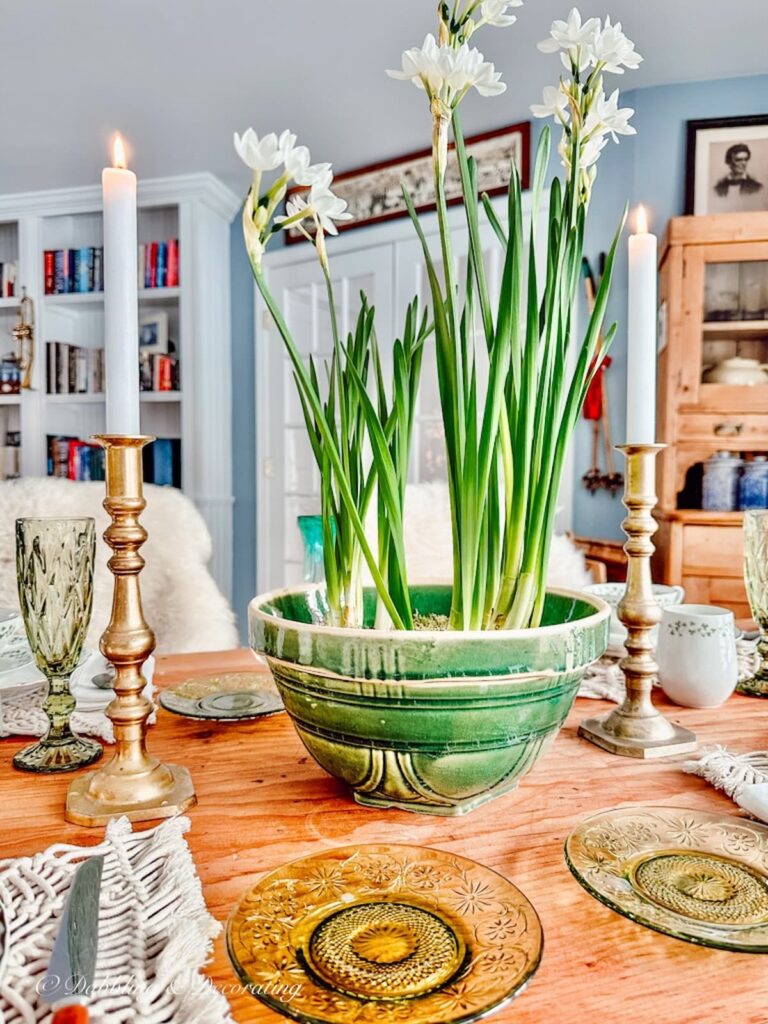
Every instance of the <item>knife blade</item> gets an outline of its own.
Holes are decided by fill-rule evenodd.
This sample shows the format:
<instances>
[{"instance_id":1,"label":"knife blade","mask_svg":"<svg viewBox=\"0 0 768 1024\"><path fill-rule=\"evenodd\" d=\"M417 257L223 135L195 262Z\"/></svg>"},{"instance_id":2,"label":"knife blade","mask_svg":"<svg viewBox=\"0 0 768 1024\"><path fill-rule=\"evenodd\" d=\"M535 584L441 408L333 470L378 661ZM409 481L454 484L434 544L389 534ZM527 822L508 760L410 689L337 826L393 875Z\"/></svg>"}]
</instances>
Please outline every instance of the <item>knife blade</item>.
<instances>
[{"instance_id":1,"label":"knife blade","mask_svg":"<svg viewBox=\"0 0 768 1024\"><path fill-rule=\"evenodd\" d=\"M89 1017L87 1004L90 1000L95 971L98 942L99 900L104 859L103 855L89 858L77 868L65 905L48 968L40 988L41 997L54 1008L53 1024L87 1024Z\"/></svg>"}]
</instances>

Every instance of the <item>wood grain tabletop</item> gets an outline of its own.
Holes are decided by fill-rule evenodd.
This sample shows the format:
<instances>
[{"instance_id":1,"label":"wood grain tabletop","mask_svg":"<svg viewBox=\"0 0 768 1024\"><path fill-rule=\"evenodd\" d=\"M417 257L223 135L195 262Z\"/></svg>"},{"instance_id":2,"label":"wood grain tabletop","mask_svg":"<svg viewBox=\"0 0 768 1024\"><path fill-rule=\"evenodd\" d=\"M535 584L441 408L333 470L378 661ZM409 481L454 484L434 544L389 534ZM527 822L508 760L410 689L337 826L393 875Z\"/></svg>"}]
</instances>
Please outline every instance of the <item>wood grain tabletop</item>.
<instances>
[{"instance_id":1,"label":"wood grain tabletop","mask_svg":"<svg viewBox=\"0 0 768 1024\"><path fill-rule=\"evenodd\" d=\"M198 804L189 813L192 825L188 837L210 911L223 923L243 892L264 873L292 860L338 846L384 842L428 846L470 857L506 875L529 897L541 917L545 938L543 961L528 988L510 1005L491 1018L501 1024L555 1024L577 1022L615 1024L768 1024L768 958L701 948L648 930L614 913L588 895L568 872L562 846L569 831L592 812L628 804L667 806L737 814L735 804L700 779L681 772L680 758L645 762L609 755L576 736L578 723L611 705L579 699L553 746L517 790L459 819L359 808L342 785L325 774L306 753L285 713L243 725L190 721L159 710L157 725L149 731L150 750L164 760L187 765L197 786ZM10 758L24 741L12 738L0 741L0 857L33 853L53 842L96 843L102 833L67 824L62 816L68 776L32 777L14 771ZM696 732L702 745L721 743L739 752L768 748L768 702L736 695L721 709L698 711L658 702L667 715ZM161 686L197 675L257 668L253 654L245 650L214 654L158 657L156 681ZM235 1021L268 1024L281 1018L238 987L220 935L207 973L229 996Z\"/></svg>"}]
</instances>

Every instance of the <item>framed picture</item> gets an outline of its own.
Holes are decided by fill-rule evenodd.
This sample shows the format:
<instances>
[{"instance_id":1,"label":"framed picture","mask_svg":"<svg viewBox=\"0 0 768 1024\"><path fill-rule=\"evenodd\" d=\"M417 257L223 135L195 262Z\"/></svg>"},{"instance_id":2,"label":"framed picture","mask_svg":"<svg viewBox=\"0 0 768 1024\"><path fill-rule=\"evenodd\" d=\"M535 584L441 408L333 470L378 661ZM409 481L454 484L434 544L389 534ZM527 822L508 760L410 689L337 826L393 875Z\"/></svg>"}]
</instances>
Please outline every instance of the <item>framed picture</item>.
<instances>
[{"instance_id":1,"label":"framed picture","mask_svg":"<svg viewBox=\"0 0 768 1024\"><path fill-rule=\"evenodd\" d=\"M768 211L768 114L720 119L688 121L686 180L686 213L699 215L732 212Z\"/></svg>"},{"instance_id":2,"label":"framed picture","mask_svg":"<svg viewBox=\"0 0 768 1024\"><path fill-rule=\"evenodd\" d=\"M363 167L334 176L332 188L335 194L346 201L353 219L338 224L340 232L408 215L401 191L401 182L405 183L419 212L433 209L435 205L432 160L432 150L428 149L391 160ZM467 155L476 158L479 191L494 195L506 192L509 183L512 160L517 166L523 189L529 188L530 138L530 122L525 122L466 138ZM446 198L451 205L462 201L458 163L451 147L446 175ZM284 231L287 245L304 239L295 226ZM307 191L303 188L293 188L288 195Z\"/></svg>"},{"instance_id":3,"label":"framed picture","mask_svg":"<svg viewBox=\"0 0 768 1024\"><path fill-rule=\"evenodd\" d=\"M139 346L140 354L168 353L168 313L157 311L153 313L141 316L139 323Z\"/></svg>"}]
</instances>

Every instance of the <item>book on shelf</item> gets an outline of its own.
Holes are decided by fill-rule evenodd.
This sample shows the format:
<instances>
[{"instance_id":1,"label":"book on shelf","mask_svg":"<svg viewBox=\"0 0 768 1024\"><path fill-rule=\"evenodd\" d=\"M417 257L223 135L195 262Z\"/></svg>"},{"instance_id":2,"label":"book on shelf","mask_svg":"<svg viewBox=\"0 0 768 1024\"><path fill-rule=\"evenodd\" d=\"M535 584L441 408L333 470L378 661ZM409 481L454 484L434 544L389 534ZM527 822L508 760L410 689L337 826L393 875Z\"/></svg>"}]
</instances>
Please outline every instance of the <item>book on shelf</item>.
<instances>
[{"instance_id":1,"label":"book on shelf","mask_svg":"<svg viewBox=\"0 0 768 1024\"><path fill-rule=\"evenodd\" d=\"M21 368L17 360L10 357L0 361L0 394L5 395L15 395L21 393Z\"/></svg>"},{"instance_id":2,"label":"book on shelf","mask_svg":"<svg viewBox=\"0 0 768 1024\"><path fill-rule=\"evenodd\" d=\"M171 392L180 390L180 383L179 360L169 355L156 353L141 353L140 358L140 391L145 392Z\"/></svg>"},{"instance_id":3,"label":"book on shelf","mask_svg":"<svg viewBox=\"0 0 768 1024\"><path fill-rule=\"evenodd\" d=\"M5 444L0 447L0 479L4 480L15 479L19 477L21 472L20 455L21 433L17 430L8 430L5 434Z\"/></svg>"},{"instance_id":4,"label":"book on shelf","mask_svg":"<svg viewBox=\"0 0 768 1024\"><path fill-rule=\"evenodd\" d=\"M43 254L44 284L45 295L56 295L74 293L91 293L103 291L103 247L80 247L68 249L45 250Z\"/></svg>"},{"instance_id":5,"label":"book on shelf","mask_svg":"<svg viewBox=\"0 0 768 1024\"><path fill-rule=\"evenodd\" d=\"M104 392L104 348L90 348L57 341L48 341L46 345L46 389L48 394L92 394Z\"/></svg>"},{"instance_id":6,"label":"book on shelf","mask_svg":"<svg viewBox=\"0 0 768 1024\"><path fill-rule=\"evenodd\" d=\"M15 296L16 288L17 264L11 260L6 262L0 262L0 297L5 298L11 298Z\"/></svg>"},{"instance_id":7,"label":"book on shelf","mask_svg":"<svg viewBox=\"0 0 768 1024\"><path fill-rule=\"evenodd\" d=\"M158 485L167 486L181 487L181 441L177 438L156 438L154 442L145 447L142 454L143 460L144 482Z\"/></svg>"},{"instance_id":8,"label":"book on shelf","mask_svg":"<svg viewBox=\"0 0 768 1024\"><path fill-rule=\"evenodd\" d=\"M98 480L105 480L104 451L100 446L76 437L64 435L48 435L48 475L77 481Z\"/></svg>"},{"instance_id":9,"label":"book on shelf","mask_svg":"<svg viewBox=\"0 0 768 1024\"><path fill-rule=\"evenodd\" d=\"M177 287L179 283L179 250L177 238L165 241L153 241L139 245L138 258L138 286L142 289L164 288Z\"/></svg>"}]
</instances>

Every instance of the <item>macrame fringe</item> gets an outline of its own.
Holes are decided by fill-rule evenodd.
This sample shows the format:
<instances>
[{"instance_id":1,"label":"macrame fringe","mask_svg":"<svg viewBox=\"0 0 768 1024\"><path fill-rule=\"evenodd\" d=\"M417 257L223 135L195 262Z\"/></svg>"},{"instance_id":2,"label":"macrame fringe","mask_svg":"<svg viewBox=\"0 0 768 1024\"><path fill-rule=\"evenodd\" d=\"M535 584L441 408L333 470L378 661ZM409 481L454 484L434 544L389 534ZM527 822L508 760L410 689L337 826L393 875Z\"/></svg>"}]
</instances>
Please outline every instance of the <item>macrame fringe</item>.
<instances>
[{"instance_id":1,"label":"macrame fringe","mask_svg":"<svg viewBox=\"0 0 768 1024\"><path fill-rule=\"evenodd\" d=\"M705 750L698 759L684 762L682 766L683 771L702 777L714 787L723 791L732 799L736 799L741 793L745 786L768 782L768 751L760 751L743 754L736 754L719 745L711 749Z\"/></svg>"}]
</instances>

